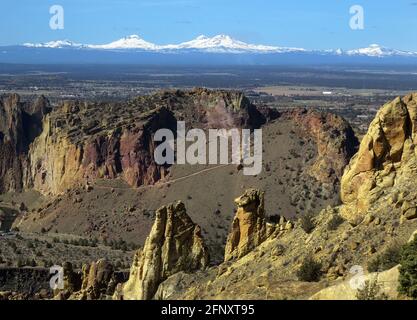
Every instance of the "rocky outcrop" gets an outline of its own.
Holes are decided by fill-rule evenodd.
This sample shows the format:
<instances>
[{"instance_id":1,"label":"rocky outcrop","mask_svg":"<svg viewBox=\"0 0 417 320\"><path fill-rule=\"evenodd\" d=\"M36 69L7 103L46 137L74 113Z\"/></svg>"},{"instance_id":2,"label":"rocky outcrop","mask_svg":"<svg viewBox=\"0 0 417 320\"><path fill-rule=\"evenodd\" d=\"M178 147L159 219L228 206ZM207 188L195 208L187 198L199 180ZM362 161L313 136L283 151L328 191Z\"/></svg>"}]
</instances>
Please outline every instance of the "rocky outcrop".
<instances>
[{"instance_id":1,"label":"rocky outcrop","mask_svg":"<svg viewBox=\"0 0 417 320\"><path fill-rule=\"evenodd\" d=\"M317 156L313 164L309 169L309 173L320 182L334 184L339 182L342 176L344 168L357 150L358 141L352 128L346 120L339 116L334 114L304 109L296 109L282 115L292 120L302 132L305 137L312 138L317 146Z\"/></svg>"},{"instance_id":2,"label":"rocky outcrop","mask_svg":"<svg viewBox=\"0 0 417 320\"><path fill-rule=\"evenodd\" d=\"M62 266L63 270L63 283L62 288L56 289L54 291L54 299L59 300L66 300L74 293L81 289L81 284L82 280L81 278L81 274L75 271L72 264L69 262L64 262Z\"/></svg>"},{"instance_id":3,"label":"rocky outcrop","mask_svg":"<svg viewBox=\"0 0 417 320\"><path fill-rule=\"evenodd\" d=\"M21 191L29 179L28 162L27 152L30 144L36 136L42 129L41 121L43 116L49 112L49 102L42 96L35 100L32 104L21 102L19 96L15 94L0 96L0 192L13 191Z\"/></svg>"},{"instance_id":4,"label":"rocky outcrop","mask_svg":"<svg viewBox=\"0 0 417 320\"><path fill-rule=\"evenodd\" d=\"M153 140L153 135L159 128L167 128L175 133L177 120L185 121L187 126L207 128L229 128L233 127L258 128L268 120L242 93L231 91L197 89L189 91L163 91L150 96L145 96L123 103L89 103L77 101L67 101L51 110L49 103L43 96L32 103L21 103L18 95L2 96L0 100L0 192L33 188L45 194L58 194L77 184L84 185L98 178L121 178L134 187L153 184L167 174L168 167L157 165L154 160L153 153L156 146Z\"/></svg>"},{"instance_id":5,"label":"rocky outcrop","mask_svg":"<svg viewBox=\"0 0 417 320\"><path fill-rule=\"evenodd\" d=\"M357 279L351 278L336 285L331 286L320 291L313 295L309 300L357 300L358 289L363 289L367 281L368 283L375 282L380 288L379 295L385 295L387 299L398 299L398 287L399 267L397 266L389 270L378 273L372 273L364 275L360 278Z\"/></svg>"},{"instance_id":6,"label":"rocky outcrop","mask_svg":"<svg viewBox=\"0 0 417 320\"><path fill-rule=\"evenodd\" d=\"M176 131L176 120L182 120L190 127L215 128L258 128L267 122L283 116L292 120L305 132L306 136L314 138L318 146L318 156L310 174L322 182L330 183L337 180L343 167L356 147L351 127L339 117L312 111L298 110L281 114L275 110L267 108L256 108L241 92L221 90L196 89L188 91L163 91L150 96L143 96L124 103L89 103L77 101L67 101L51 110L49 103L44 97L40 97L32 103L21 102L18 95L3 96L0 100L0 191L18 190L33 188L45 194L57 194L62 192L76 184L84 185L98 178L121 178L134 187L155 183L167 174L167 167L157 165L152 158L155 147L152 137L157 129L166 128Z\"/></svg>"},{"instance_id":7,"label":"rocky outcrop","mask_svg":"<svg viewBox=\"0 0 417 320\"><path fill-rule=\"evenodd\" d=\"M227 239L225 251L225 261L241 258L263 242L274 230L273 226L268 226L266 222L264 208L264 193L255 189L247 189L244 194L234 201L238 208L232 224L232 228Z\"/></svg>"},{"instance_id":8,"label":"rocky outcrop","mask_svg":"<svg viewBox=\"0 0 417 320\"><path fill-rule=\"evenodd\" d=\"M142 250L138 252L135 256L128 281L122 287L121 285L115 294L115 298L129 300L147 300L153 298L158 288L159 284L170 276L181 271L190 272L197 270L206 268L209 262L208 251L202 240L200 227L193 222L186 212L183 202L177 202L161 208L157 210L154 224Z\"/></svg>"},{"instance_id":9,"label":"rocky outcrop","mask_svg":"<svg viewBox=\"0 0 417 320\"><path fill-rule=\"evenodd\" d=\"M227 129L234 128L249 128L251 129L258 128L276 116L273 112L269 112L269 118L266 113L255 106L246 98L242 92L226 90L211 90L203 88L198 88L188 91L167 91L155 94L152 99L164 101L164 103L176 116L180 120L185 121L187 125L194 128L198 127L219 129L223 128Z\"/></svg>"},{"instance_id":10,"label":"rocky outcrop","mask_svg":"<svg viewBox=\"0 0 417 320\"><path fill-rule=\"evenodd\" d=\"M355 225L361 222L373 204L380 198L383 193L390 193L397 199L391 199L401 207L403 201L397 197L399 192L411 190L406 185L417 178L417 161L415 143L417 136L417 94L411 94L401 98L397 98L381 108L370 125L368 131L362 140L358 153L353 157L344 173L341 184L341 197L344 204L341 210L341 215L350 222ZM403 214L411 218L416 216L413 212L415 205L407 203L407 208L403 208Z\"/></svg>"},{"instance_id":11,"label":"rocky outcrop","mask_svg":"<svg viewBox=\"0 0 417 320\"><path fill-rule=\"evenodd\" d=\"M98 300L111 298L116 288L117 284L124 281L123 274L119 272L115 272L113 265L104 259L97 260L99 261L83 265L81 272L75 272L70 262L66 262L63 266L64 272L64 289L57 289L55 293L55 299L60 300Z\"/></svg>"},{"instance_id":12,"label":"rocky outcrop","mask_svg":"<svg viewBox=\"0 0 417 320\"><path fill-rule=\"evenodd\" d=\"M129 117L122 114L120 119L102 119L98 121L102 115L97 114L97 109L85 104L67 102L63 105L61 109L53 112L44 119L44 129L40 136L34 141L29 152L31 179L34 188L44 193L58 194L78 183L83 184L93 181L98 178L106 178L113 179L119 177L134 187L154 183L166 175L167 167L156 164L153 157L155 146L152 136L159 128L168 128L175 132L176 121L172 113L163 107ZM112 107L108 105L109 111L113 115Z\"/></svg>"},{"instance_id":13,"label":"rocky outcrop","mask_svg":"<svg viewBox=\"0 0 417 320\"><path fill-rule=\"evenodd\" d=\"M81 290L73 294L69 299L80 300L95 300L104 299L112 296L118 283L122 280L115 274L113 265L104 259L99 260L88 265L83 265L82 269L82 273Z\"/></svg>"}]
</instances>

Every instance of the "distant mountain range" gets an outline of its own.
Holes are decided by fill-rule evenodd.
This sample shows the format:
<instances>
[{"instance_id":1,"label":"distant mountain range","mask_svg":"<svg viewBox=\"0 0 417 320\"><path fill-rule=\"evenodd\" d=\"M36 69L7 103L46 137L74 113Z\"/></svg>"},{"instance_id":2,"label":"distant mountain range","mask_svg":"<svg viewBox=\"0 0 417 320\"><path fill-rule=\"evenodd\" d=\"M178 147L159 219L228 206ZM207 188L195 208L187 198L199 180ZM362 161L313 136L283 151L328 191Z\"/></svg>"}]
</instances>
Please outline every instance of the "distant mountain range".
<instances>
[{"instance_id":1,"label":"distant mountain range","mask_svg":"<svg viewBox=\"0 0 417 320\"><path fill-rule=\"evenodd\" d=\"M53 41L44 43L26 43L22 45L31 48L70 48L85 49L108 50L135 50L158 51L195 50L217 53L277 53L300 52L313 52L326 54L347 55L359 55L376 57L397 56L417 56L417 52L406 51L402 51L383 47L373 43L369 47L344 51L340 49L332 50L307 50L302 48L284 47L250 44L234 39L227 35L217 35L213 37L207 37L202 35L193 40L178 44L158 45L147 41L136 35L132 35L110 43L101 45L81 44L66 40Z\"/></svg>"},{"instance_id":2,"label":"distant mountain range","mask_svg":"<svg viewBox=\"0 0 417 320\"><path fill-rule=\"evenodd\" d=\"M73 42L69 40L61 40L42 43L25 43L21 45L0 47L0 62L9 63L125 63L147 64L151 63L188 64L257 64L342 63L354 62L397 63L417 63L417 52L391 49L373 43L369 47L349 50L336 49L324 50L311 50L300 48L252 44L237 40L227 35L217 35L213 37L200 36L193 40L177 44L158 45L147 41L135 34L106 44L84 44Z\"/></svg>"}]
</instances>

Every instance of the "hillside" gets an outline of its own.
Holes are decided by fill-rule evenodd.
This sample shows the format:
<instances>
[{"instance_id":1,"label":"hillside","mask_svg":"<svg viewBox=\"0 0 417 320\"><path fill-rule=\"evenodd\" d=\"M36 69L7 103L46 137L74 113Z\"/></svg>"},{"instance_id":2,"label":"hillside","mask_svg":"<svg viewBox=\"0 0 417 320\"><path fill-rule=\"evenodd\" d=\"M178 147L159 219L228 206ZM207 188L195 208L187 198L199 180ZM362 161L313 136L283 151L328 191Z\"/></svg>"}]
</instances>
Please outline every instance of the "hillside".
<instances>
[{"instance_id":1,"label":"hillside","mask_svg":"<svg viewBox=\"0 0 417 320\"><path fill-rule=\"evenodd\" d=\"M412 186L416 177L415 130L416 93L397 99L382 107L359 145L349 124L341 118L332 114L300 109L279 112L253 105L238 92L197 90L190 91L170 91L136 99L125 104L94 105L86 103L67 103L46 113L42 119L42 127L29 145L20 152L24 179L11 184L6 169L3 188L10 188L2 195L3 205L21 203L12 227L24 233L39 232L49 235L70 234L107 241L121 238L142 247L135 254L128 283L123 284L109 260L85 266L79 271L68 269L69 282L73 284L55 297L62 299L106 298L151 299L309 299L332 298L333 285L347 285L342 281L351 279L358 266L366 272L387 252L406 243L417 227L415 196ZM257 176L245 176L237 165L207 166L176 165L163 167L148 161L153 145L144 143L127 143L141 156L125 162L121 146L133 132L139 132L132 141L150 141L143 136L179 119L185 121L187 126L208 129L214 126L249 128L263 128L263 173ZM298 272L307 259L312 259L320 265L314 281L303 281ZM398 298L393 288L397 275L394 271L380 274L393 282L385 288L391 298ZM18 101L17 97L3 99L3 110L15 110L10 101ZM75 116L81 124L98 119L93 125L71 127ZM108 277L95 282L103 267ZM65 151L64 147L81 149L78 153ZM80 161L65 162L78 154ZM43 180L33 179L44 170ZM13 186L21 186L21 190L14 190ZM107 107L118 113L109 113ZM115 118L119 112L125 116Z\"/></svg>"}]
</instances>

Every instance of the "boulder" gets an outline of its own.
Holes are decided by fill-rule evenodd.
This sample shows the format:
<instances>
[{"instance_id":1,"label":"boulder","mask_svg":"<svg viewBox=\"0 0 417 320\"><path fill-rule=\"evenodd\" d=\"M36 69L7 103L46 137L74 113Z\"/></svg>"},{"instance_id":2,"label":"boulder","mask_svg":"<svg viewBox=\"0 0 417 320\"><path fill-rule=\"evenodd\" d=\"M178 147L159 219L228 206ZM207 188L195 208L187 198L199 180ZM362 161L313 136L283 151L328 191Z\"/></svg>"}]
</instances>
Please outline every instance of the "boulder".
<instances>
[{"instance_id":1,"label":"boulder","mask_svg":"<svg viewBox=\"0 0 417 320\"><path fill-rule=\"evenodd\" d=\"M367 281L376 281L380 287L380 294L383 294L390 299L398 299L398 296L397 287L398 289L399 265L389 270L383 272L377 273L364 274L362 278L359 278L358 275L355 275L360 282L357 281L352 277L335 285L323 289L310 297L310 300L357 300L358 289L361 283L363 284Z\"/></svg>"}]
</instances>

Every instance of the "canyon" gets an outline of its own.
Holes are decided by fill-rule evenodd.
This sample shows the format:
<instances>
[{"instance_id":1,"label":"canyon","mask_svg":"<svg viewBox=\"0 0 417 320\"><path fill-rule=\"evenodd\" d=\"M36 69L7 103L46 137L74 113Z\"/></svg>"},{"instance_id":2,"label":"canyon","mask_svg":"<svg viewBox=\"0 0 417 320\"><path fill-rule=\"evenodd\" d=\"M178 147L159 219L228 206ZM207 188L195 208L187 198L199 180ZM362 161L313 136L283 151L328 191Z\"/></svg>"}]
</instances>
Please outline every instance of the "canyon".
<instances>
[{"instance_id":1,"label":"canyon","mask_svg":"<svg viewBox=\"0 0 417 320\"><path fill-rule=\"evenodd\" d=\"M18 95L2 96L0 100L0 187L3 193L0 206L9 207L8 199L14 202L16 213L10 229L23 233L66 234L97 238L101 242L122 238L134 242L137 248L131 252L130 270L121 272L108 259L91 260L79 269L65 262L65 289L50 293L56 299L118 299L122 300L173 299L286 299L355 298L355 292L337 295L337 290L349 283L352 268L359 265L364 267L395 243L406 243L417 227L414 181L417 177L415 145L417 94L410 94L383 105L360 142L348 122L335 114L300 108L280 111L251 103L241 92L198 89L184 91L170 90L117 103L67 101L53 107L43 96L32 102L21 102ZM202 130L238 128L252 130L263 128L263 170L258 176L245 176L240 165L232 164L222 167L199 165L158 164L153 157L157 145L152 137L160 129L169 129L176 133L177 121L184 121L186 128L198 128ZM306 258L319 262L318 280L310 281L301 279L298 273ZM381 278L398 283L398 269L382 270ZM401 298L391 284L381 289L391 298Z\"/></svg>"}]
</instances>

